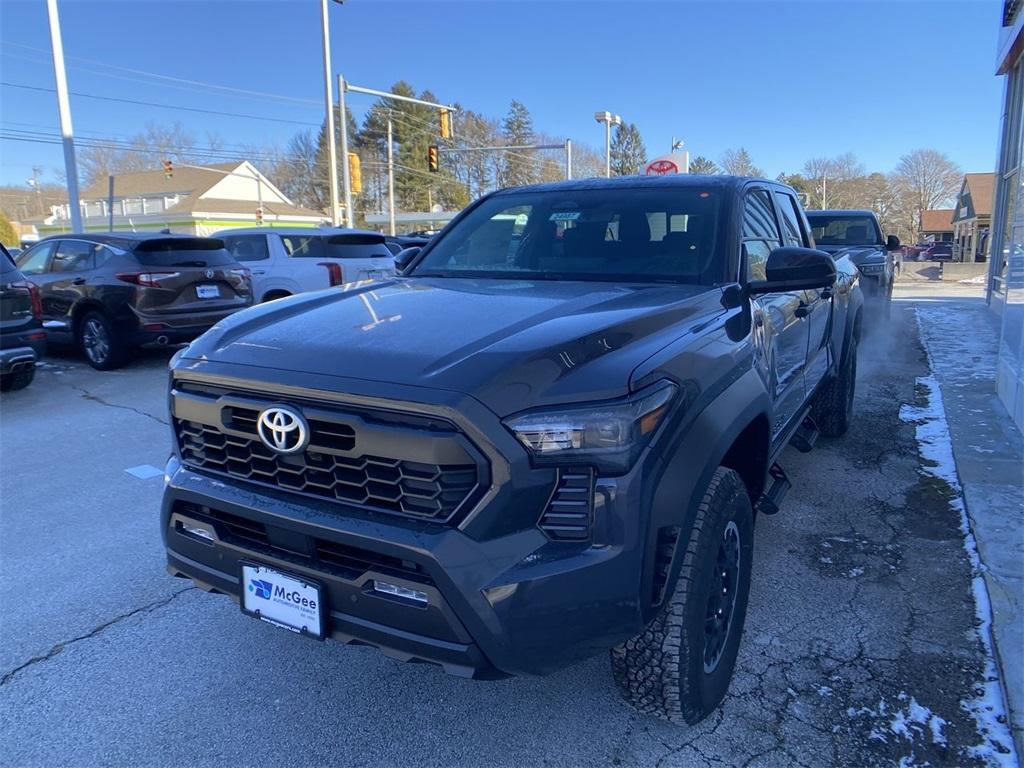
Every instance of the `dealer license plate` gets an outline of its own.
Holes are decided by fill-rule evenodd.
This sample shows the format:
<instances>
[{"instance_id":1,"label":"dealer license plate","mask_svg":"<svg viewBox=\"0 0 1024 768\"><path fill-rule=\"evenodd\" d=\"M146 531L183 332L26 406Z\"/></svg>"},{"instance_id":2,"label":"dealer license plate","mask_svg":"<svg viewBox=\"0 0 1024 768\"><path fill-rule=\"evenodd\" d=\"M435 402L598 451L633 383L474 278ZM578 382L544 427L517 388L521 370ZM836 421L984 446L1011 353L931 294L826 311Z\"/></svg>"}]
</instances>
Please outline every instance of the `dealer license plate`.
<instances>
[{"instance_id":1,"label":"dealer license plate","mask_svg":"<svg viewBox=\"0 0 1024 768\"><path fill-rule=\"evenodd\" d=\"M290 631L311 636L319 639L323 637L323 624L324 608L319 585L259 564L243 563L241 576L242 592L241 608L245 613Z\"/></svg>"},{"instance_id":2,"label":"dealer license plate","mask_svg":"<svg viewBox=\"0 0 1024 768\"><path fill-rule=\"evenodd\" d=\"M196 288L197 297L201 299L212 299L219 298L220 294L219 286L215 285L197 285Z\"/></svg>"}]
</instances>

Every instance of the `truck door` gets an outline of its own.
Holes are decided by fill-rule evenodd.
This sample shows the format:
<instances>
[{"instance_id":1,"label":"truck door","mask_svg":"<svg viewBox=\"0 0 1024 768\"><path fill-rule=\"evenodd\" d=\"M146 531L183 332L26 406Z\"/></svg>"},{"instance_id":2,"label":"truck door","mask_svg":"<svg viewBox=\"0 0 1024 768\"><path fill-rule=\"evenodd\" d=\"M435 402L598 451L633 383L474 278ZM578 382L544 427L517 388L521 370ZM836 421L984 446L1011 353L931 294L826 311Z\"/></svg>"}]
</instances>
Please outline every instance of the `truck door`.
<instances>
[{"instance_id":1,"label":"truck door","mask_svg":"<svg viewBox=\"0 0 1024 768\"><path fill-rule=\"evenodd\" d=\"M807 323L800 311L804 296L804 291L764 294L753 298L755 323L763 324L766 356L768 363L769 390L773 400L772 439L776 437L795 416L805 400L804 376L808 339ZM742 242L744 254L745 280L765 280L765 269L770 252L781 245L782 241L770 194L766 189L754 188L747 191L744 201Z\"/></svg>"},{"instance_id":2,"label":"truck door","mask_svg":"<svg viewBox=\"0 0 1024 768\"><path fill-rule=\"evenodd\" d=\"M830 365L828 342L832 305L831 296L832 288L803 291L798 313L806 320L808 335L804 381L808 396L814 391L827 374ZM788 193L775 189L774 194L785 243L792 246L809 247L810 242L808 225L795 198Z\"/></svg>"}]
</instances>

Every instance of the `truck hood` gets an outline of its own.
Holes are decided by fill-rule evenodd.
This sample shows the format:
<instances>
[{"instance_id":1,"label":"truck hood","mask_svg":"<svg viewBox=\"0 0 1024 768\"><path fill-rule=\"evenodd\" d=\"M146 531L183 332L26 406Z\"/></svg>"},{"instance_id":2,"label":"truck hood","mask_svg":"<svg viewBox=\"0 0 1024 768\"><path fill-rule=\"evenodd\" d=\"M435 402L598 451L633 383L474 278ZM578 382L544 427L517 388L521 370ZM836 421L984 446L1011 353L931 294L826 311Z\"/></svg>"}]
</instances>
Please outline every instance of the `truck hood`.
<instances>
[{"instance_id":1,"label":"truck hood","mask_svg":"<svg viewBox=\"0 0 1024 768\"><path fill-rule=\"evenodd\" d=\"M866 245L838 246L833 245L817 246L820 250L825 251L838 258L843 255L848 256L855 265L859 266L865 263L879 261L886 261L886 250L883 245L865 244Z\"/></svg>"},{"instance_id":2,"label":"truck hood","mask_svg":"<svg viewBox=\"0 0 1024 768\"><path fill-rule=\"evenodd\" d=\"M397 278L384 282L356 284L267 303L233 315L193 342L183 356L184 360L207 360L221 364L267 368L457 391L474 396L500 415L540 405L620 396L628 391L631 372L642 362L670 342L724 314L718 288L672 284L627 285L576 281L535 281L434 278Z\"/></svg>"}]
</instances>

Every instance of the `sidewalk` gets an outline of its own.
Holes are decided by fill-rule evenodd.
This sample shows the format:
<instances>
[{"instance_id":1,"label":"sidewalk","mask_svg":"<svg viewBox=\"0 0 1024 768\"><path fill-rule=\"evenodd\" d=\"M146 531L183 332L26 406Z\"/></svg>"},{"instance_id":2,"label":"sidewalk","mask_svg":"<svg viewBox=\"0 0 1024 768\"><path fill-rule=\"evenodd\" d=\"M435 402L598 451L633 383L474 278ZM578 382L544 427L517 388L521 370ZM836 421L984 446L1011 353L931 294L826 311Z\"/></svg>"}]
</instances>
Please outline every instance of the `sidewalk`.
<instances>
[{"instance_id":1,"label":"sidewalk","mask_svg":"<svg viewBox=\"0 0 1024 768\"><path fill-rule=\"evenodd\" d=\"M996 657L1000 667L1018 754L1024 756L1024 440L995 394L994 381L999 322L985 305L980 292L961 285L923 291L919 286L899 284L895 298L913 302L921 337L943 397L956 466L971 526L985 571L984 578L991 604Z\"/></svg>"}]
</instances>

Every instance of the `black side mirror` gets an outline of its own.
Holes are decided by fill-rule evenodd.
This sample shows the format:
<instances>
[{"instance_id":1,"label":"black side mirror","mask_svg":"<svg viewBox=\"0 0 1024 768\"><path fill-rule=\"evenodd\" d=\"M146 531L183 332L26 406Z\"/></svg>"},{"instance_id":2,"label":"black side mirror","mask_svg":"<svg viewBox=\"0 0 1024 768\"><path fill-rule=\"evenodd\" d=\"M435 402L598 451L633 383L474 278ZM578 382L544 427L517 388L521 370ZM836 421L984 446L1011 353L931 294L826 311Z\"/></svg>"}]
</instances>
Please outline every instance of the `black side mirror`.
<instances>
[{"instance_id":1,"label":"black side mirror","mask_svg":"<svg viewBox=\"0 0 1024 768\"><path fill-rule=\"evenodd\" d=\"M399 273L403 272L421 251L422 247L411 247L400 251L395 257L395 265Z\"/></svg>"},{"instance_id":2,"label":"black side mirror","mask_svg":"<svg viewBox=\"0 0 1024 768\"><path fill-rule=\"evenodd\" d=\"M887 242L886 247L887 251L896 251L900 249L901 243L897 235L889 235L887 238Z\"/></svg>"},{"instance_id":3,"label":"black side mirror","mask_svg":"<svg viewBox=\"0 0 1024 768\"><path fill-rule=\"evenodd\" d=\"M769 256L766 267L766 281L750 281L747 287L750 294L756 294L825 288L833 285L836 279L836 270L835 263L831 255L823 251L803 247L787 246L774 249Z\"/></svg>"}]
</instances>

